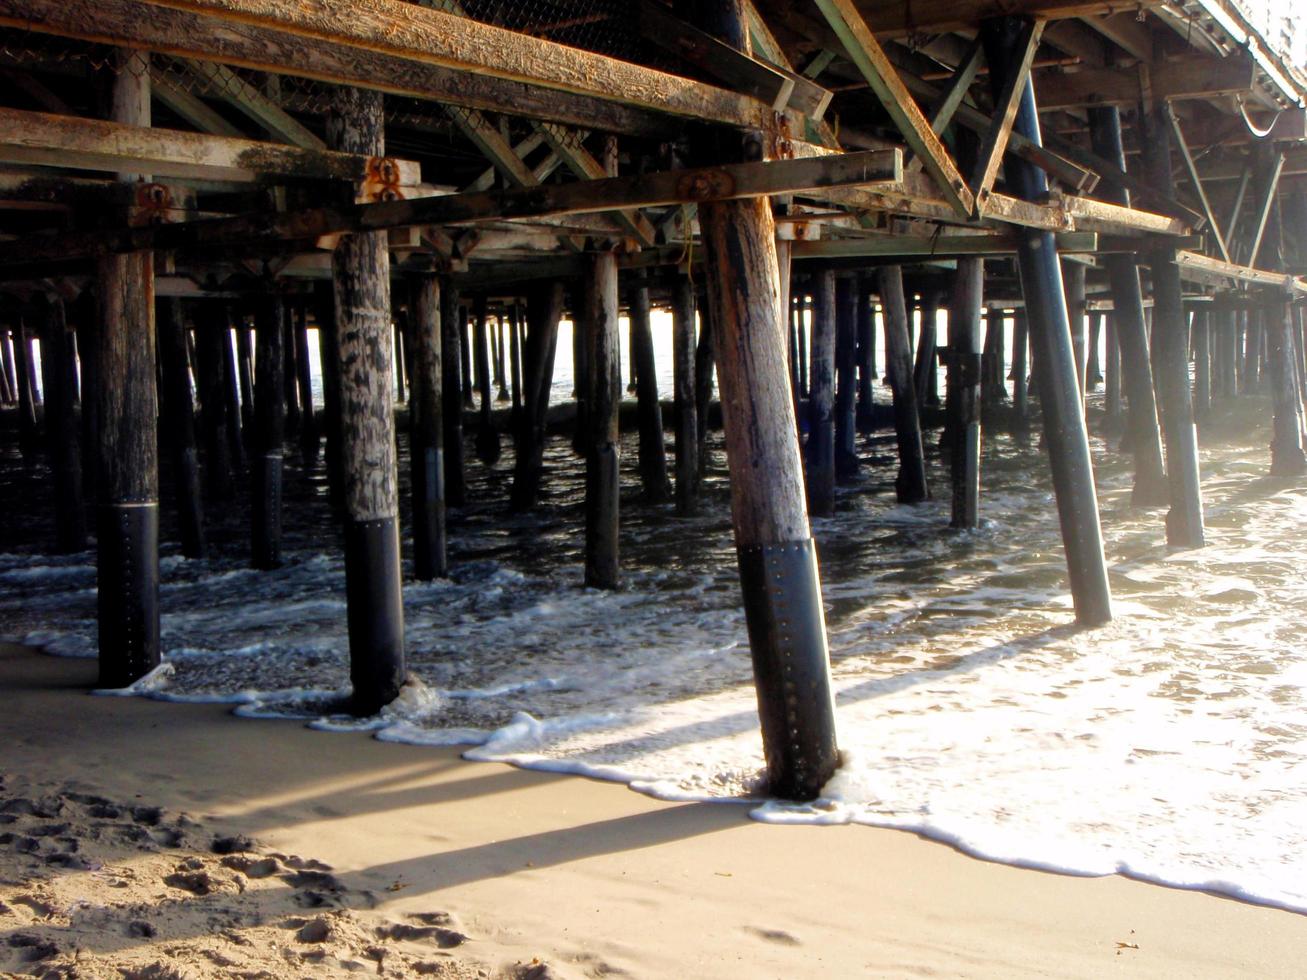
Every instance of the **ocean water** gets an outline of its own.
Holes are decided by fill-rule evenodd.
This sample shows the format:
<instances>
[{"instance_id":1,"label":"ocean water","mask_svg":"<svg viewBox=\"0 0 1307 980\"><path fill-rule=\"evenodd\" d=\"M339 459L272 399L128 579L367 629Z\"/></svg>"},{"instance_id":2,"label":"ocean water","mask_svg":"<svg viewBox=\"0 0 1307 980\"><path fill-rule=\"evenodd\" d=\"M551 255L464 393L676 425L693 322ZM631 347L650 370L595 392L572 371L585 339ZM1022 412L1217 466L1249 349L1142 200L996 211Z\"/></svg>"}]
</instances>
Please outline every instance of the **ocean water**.
<instances>
[{"instance_id":1,"label":"ocean water","mask_svg":"<svg viewBox=\"0 0 1307 980\"><path fill-rule=\"evenodd\" d=\"M468 459L474 506L451 514L451 579L404 585L411 681L399 702L371 720L331 716L331 705L348 684L343 567L319 469L288 473L287 562L273 573L247 570L243 505L210 507L213 557L189 562L167 544L162 562L163 667L126 693L173 700L231 702L239 715L296 717L326 731L370 729L381 739L422 744L465 744L468 757L616 780L661 798L744 802L757 819L781 823L860 823L919 832L986 859L1083 875L1121 874L1307 912L1307 641L1307 486L1269 478L1265 403L1204 433L1203 468L1209 547L1169 553L1160 511L1129 508L1129 463L1100 437L1093 440L1116 621L1095 631L1074 628L1047 465L1037 442L1001 435L985 441L982 529L950 532L946 499L906 508L893 502L894 450L887 432L859 441L862 474L839 491L837 516L816 521L844 765L814 805L769 802L758 792L762 760L720 442L715 442L700 515L687 520L640 500L633 441L623 441L623 588L605 593L582 587L583 466L560 437L547 450L548 494L538 513L512 516L505 507L512 451L492 470ZM19 528L11 516L0 561L0 634L70 657L95 655L95 573L92 553L55 558L39 551L48 530L39 515ZM0 466L6 499L35 499L41 475L8 459ZM930 475L941 499L947 497L942 462L934 458Z\"/></svg>"}]
</instances>

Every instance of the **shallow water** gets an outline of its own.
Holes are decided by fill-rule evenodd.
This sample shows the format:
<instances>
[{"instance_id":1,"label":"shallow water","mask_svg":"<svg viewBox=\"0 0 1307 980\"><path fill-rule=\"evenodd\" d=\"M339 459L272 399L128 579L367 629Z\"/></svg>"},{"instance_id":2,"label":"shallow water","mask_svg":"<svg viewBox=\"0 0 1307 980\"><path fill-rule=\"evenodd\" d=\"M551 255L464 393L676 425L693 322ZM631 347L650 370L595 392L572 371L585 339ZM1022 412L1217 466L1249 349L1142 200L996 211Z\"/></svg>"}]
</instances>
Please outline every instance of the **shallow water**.
<instances>
[{"instance_id":1,"label":"shallow water","mask_svg":"<svg viewBox=\"0 0 1307 980\"><path fill-rule=\"evenodd\" d=\"M509 515L504 505L512 453L493 470L469 462L475 505L451 516L451 581L404 586L413 686L379 718L318 718L347 682L343 569L319 471L289 475L287 564L273 573L247 570L242 507L212 512L214 557L193 563L165 547L162 603L166 665L133 692L170 699L237 701L239 714L304 716L323 729L373 728L384 739L421 743L474 743L468 756L616 779L662 797L754 801L757 818L781 822L857 822L915 830L992 860L1086 874L1115 872L1307 911L1307 732L1303 704L1307 497L1303 486L1269 479L1265 428L1248 417L1224 423L1255 445L1206 439L1202 462L1210 546L1198 552L1167 553L1160 512L1129 509L1129 466L1099 438L1093 445L1117 620L1101 630L1074 629L1047 467L1037 446L1001 436L985 444L983 528L971 533L949 532L946 500L906 509L892 502L893 450L886 433L860 443L862 475L839 493L837 517L816 521L845 765L815 805L795 807L754 799L762 758L719 444L698 518L640 502L633 442L624 443L623 588L607 594L582 587L581 464L558 438L549 449L550 494L536 515ZM43 557L44 524L9 518L0 563L0 633L67 655L94 655L94 556ZM35 493L40 475L6 461L6 492ZM945 477L937 459L930 474L942 493Z\"/></svg>"}]
</instances>

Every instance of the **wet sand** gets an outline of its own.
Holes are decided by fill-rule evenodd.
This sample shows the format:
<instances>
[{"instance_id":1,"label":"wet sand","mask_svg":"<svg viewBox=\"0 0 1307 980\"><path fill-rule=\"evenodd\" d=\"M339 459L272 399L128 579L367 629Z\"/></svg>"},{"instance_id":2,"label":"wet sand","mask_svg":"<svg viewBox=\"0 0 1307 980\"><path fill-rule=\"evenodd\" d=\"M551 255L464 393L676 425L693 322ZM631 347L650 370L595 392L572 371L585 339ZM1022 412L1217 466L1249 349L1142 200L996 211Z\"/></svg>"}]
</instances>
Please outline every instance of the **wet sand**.
<instances>
[{"instance_id":1,"label":"wet sand","mask_svg":"<svg viewBox=\"0 0 1307 980\"><path fill-rule=\"evenodd\" d=\"M743 806L659 803L617 785L462 761L456 751L380 743L361 733L326 735L294 722L235 719L227 707L86 696L95 674L94 662L51 658L13 645L0 646L0 775L0 842L0 972L68 977L176 977L390 975L557 977L1060 976L1299 976L1307 949L1307 917L1121 878L1075 878L981 862L905 833L859 827L779 827L752 822Z\"/></svg>"}]
</instances>

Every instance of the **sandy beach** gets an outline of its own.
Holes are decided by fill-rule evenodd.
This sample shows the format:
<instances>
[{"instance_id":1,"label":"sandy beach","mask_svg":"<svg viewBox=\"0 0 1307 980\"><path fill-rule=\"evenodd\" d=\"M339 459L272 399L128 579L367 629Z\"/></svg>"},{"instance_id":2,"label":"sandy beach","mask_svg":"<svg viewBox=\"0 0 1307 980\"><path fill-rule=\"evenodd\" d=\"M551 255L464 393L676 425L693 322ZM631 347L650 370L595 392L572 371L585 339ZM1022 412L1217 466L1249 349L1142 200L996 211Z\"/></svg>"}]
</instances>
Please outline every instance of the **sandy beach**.
<instances>
[{"instance_id":1,"label":"sandy beach","mask_svg":"<svg viewBox=\"0 0 1307 980\"><path fill-rule=\"evenodd\" d=\"M345 976L550 977L1046 976L1285 977L1299 975L1307 946L1307 917L1121 878L1075 878L981 862L910 834L859 827L781 827L755 823L742 805L662 804L617 785L461 761L457 751L384 744L361 733L323 734L295 722L233 719L229 707L88 696L96 665L6 645L0 649L0 741L5 747L0 773L0 969L21 976L165 978Z\"/></svg>"}]
</instances>

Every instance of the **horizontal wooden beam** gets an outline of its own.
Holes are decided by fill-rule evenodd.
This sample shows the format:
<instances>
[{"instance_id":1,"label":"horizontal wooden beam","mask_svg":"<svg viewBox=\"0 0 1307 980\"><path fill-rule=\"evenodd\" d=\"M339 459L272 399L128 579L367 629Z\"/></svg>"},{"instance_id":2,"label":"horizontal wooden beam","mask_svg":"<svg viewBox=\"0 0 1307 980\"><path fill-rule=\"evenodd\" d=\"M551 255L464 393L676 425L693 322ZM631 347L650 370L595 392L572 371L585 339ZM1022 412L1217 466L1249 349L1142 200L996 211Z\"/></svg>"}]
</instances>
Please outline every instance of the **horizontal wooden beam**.
<instances>
[{"instance_id":1,"label":"horizontal wooden beam","mask_svg":"<svg viewBox=\"0 0 1307 980\"><path fill-rule=\"evenodd\" d=\"M999 16L1023 16L1045 21L1092 16L1121 11L1137 12L1141 9L1160 4L1161 0L915 0L910 4L884 3L879 0L859 0L859 5L877 36L899 37L911 34L974 30L980 19Z\"/></svg>"},{"instance_id":2,"label":"horizontal wooden beam","mask_svg":"<svg viewBox=\"0 0 1307 980\"><path fill-rule=\"evenodd\" d=\"M778 110L790 106L816 120L820 120L831 101L832 93L806 77L781 68L766 65L677 17L660 0L642 0L635 6L642 36L665 50L677 55L729 88L768 103Z\"/></svg>"},{"instance_id":3,"label":"horizontal wooden beam","mask_svg":"<svg viewBox=\"0 0 1307 980\"><path fill-rule=\"evenodd\" d=\"M600 212L620 209L809 192L846 185L893 185L902 179L902 157L898 150L860 152L813 159L769 161L576 182L280 213L266 212L227 218L96 232L32 236L0 245L0 264L75 259L147 249L198 249L310 240L329 235L423 225Z\"/></svg>"},{"instance_id":4,"label":"horizontal wooden beam","mask_svg":"<svg viewBox=\"0 0 1307 980\"><path fill-rule=\"evenodd\" d=\"M1211 97L1252 91L1255 69L1251 61L1239 55L1227 58L1193 57L1156 64L1149 69L1152 99L1160 101ZM1123 69L1114 67L1067 72L1042 72L1035 77L1035 96L1041 112L1098 105L1133 105L1140 102L1143 94L1143 82L1138 69Z\"/></svg>"},{"instance_id":5,"label":"horizontal wooden beam","mask_svg":"<svg viewBox=\"0 0 1307 980\"><path fill-rule=\"evenodd\" d=\"M794 241L791 256L796 260L824 258L891 257L912 258L944 258L979 255L999 255L1016 253L1021 239L1020 232L998 231L985 234L943 234L936 236L887 235L853 239L823 239L815 241ZM1098 249L1098 235L1087 232L1060 233L1056 239L1059 252L1092 252Z\"/></svg>"},{"instance_id":6,"label":"horizontal wooden beam","mask_svg":"<svg viewBox=\"0 0 1307 980\"><path fill-rule=\"evenodd\" d=\"M287 3L282 0L143 0L142 6L185 10L232 22L274 29L291 35L399 57L409 61L622 103L673 115L759 129L770 122L771 107L754 98L616 59L400 0L316 0L312 3Z\"/></svg>"},{"instance_id":7,"label":"horizontal wooden beam","mask_svg":"<svg viewBox=\"0 0 1307 980\"><path fill-rule=\"evenodd\" d=\"M546 89L529 84L414 62L407 59L250 25L233 30L221 20L187 11L147 6L139 0L96 0L94 5L66 0L0 0L0 25L120 47L140 49L334 83L355 85L396 95L467 106L608 131L657 138L674 138L681 129L675 117L605 99Z\"/></svg>"},{"instance_id":8,"label":"horizontal wooden beam","mask_svg":"<svg viewBox=\"0 0 1307 980\"><path fill-rule=\"evenodd\" d=\"M1176 252L1176 262L1179 267L1181 279L1215 285L1246 284L1280 289L1299 296L1307 295L1307 281L1289 274L1266 271L1223 261L1187 251Z\"/></svg>"},{"instance_id":9,"label":"horizontal wooden beam","mask_svg":"<svg viewBox=\"0 0 1307 980\"><path fill-rule=\"evenodd\" d=\"M150 174L157 176L229 181L306 180L323 179L363 182L377 169L374 158L325 150L316 150L207 134L131 126L107 121L0 108L0 162L87 170ZM412 185L420 182L420 167L416 162L393 160L398 185Z\"/></svg>"}]
</instances>

